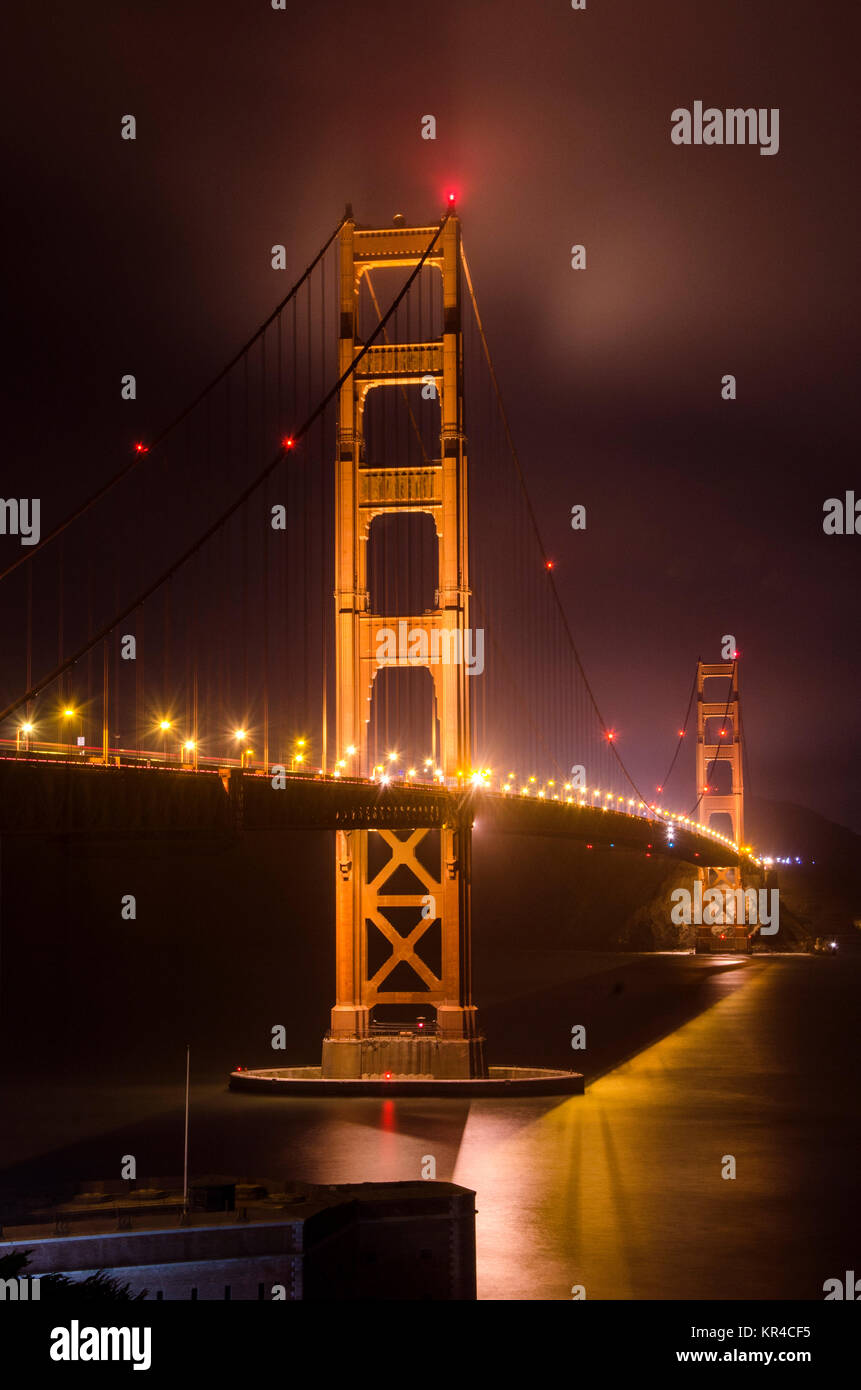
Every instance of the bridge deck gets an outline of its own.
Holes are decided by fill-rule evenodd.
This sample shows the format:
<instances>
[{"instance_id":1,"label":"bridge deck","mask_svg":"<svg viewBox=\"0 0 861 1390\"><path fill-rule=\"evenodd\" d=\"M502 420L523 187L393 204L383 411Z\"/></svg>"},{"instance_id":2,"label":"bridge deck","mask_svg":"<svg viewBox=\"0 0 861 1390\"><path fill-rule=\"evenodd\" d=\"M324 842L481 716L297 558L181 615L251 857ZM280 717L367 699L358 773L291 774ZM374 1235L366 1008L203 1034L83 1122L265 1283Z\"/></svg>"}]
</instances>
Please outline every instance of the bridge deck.
<instances>
[{"instance_id":1,"label":"bridge deck","mask_svg":"<svg viewBox=\"0 0 861 1390\"><path fill-rule=\"evenodd\" d=\"M665 822L616 811L473 789L461 792L431 785L381 785L371 782L288 774L277 790L268 776L235 769L194 772L190 769L45 762L0 758L0 834L169 837L226 835L278 829L407 829L473 823L501 833L561 837L597 850L615 848L638 850L707 867L725 865L729 851L723 844L686 829L676 829L671 845Z\"/></svg>"}]
</instances>

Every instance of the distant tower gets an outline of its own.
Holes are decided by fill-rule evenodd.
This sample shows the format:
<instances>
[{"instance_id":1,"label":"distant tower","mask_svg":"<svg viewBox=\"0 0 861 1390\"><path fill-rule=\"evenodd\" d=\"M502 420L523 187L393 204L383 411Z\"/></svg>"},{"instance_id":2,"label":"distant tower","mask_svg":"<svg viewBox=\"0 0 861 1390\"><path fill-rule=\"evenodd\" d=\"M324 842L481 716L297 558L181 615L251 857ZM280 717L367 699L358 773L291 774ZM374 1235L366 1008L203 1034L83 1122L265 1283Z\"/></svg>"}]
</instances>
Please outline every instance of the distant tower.
<instances>
[{"instance_id":1,"label":"distant tower","mask_svg":"<svg viewBox=\"0 0 861 1390\"><path fill-rule=\"evenodd\" d=\"M373 345L340 391L336 467L336 697L337 757L367 776L370 702L377 673L383 665L429 665L435 714L440 724L439 762L447 780L469 775L471 755L468 678L464 660L428 663L404 656L378 661L379 629L420 628L463 653L469 619L467 465L463 418L463 364L459 219L450 214L426 263L440 272L443 301L443 337L428 342ZM471 996L470 924L471 827L468 820L435 831L339 830L336 843L336 1000L323 1053L323 1076L344 1077L413 1073L466 1077L484 1074L483 1049ZM436 607L419 615L373 613L368 609L367 542L374 519L403 512L424 512L433 518L438 543L439 583ZM367 394L374 389L426 384L432 380L440 413L440 455L417 467L370 465L365 456L363 417ZM357 335L360 282L367 270L416 267L439 226L406 227L401 216L387 229L358 228L350 213L340 232L340 313L339 370L343 375L362 348ZM370 1010L386 1003L436 1010L437 1035L405 1039L370 1036ZM415 924L395 930L384 909L409 909Z\"/></svg>"},{"instance_id":2,"label":"distant tower","mask_svg":"<svg viewBox=\"0 0 861 1390\"><path fill-rule=\"evenodd\" d=\"M722 813L729 816L732 827L732 838L741 849L744 835L743 812L743 753L739 698L738 661L716 663L697 663L697 741L696 764L697 792L699 798L699 823L707 828L711 827L713 818ZM710 869L702 875L709 886L734 889L742 886L740 864L728 867ZM730 680L729 701L726 696L716 701L705 701L704 688L708 679ZM702 789L711 786L710 777L714 779L718 767L729 767L730 789L720 792ZM727 732L724 738L714 738L715 732L725 728Z\"/></svg>"}]
</instances>

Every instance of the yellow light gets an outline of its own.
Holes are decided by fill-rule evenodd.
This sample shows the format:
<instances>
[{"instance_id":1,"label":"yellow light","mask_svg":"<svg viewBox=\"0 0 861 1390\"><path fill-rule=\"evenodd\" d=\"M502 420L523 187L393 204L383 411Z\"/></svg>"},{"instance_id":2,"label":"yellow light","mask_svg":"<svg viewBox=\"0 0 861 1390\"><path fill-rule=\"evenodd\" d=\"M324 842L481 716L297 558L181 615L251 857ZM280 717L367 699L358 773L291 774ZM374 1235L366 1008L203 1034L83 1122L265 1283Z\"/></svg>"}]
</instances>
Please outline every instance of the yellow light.
<instances>
[{"instance_id":1,"label":"yellow light","mask_svg":"<svg viewBox=\"0 0 861 1390\"><path fill-rule=\"evenodd\" d=\"M160 728L164 731L168 730L171 726L169 721L163 719L160 723Z\"/></svg>"},{"instance_id":2,"label":"yellow light","mask_svg":"<svg viewBox=\"0 0 861 1390\"><path fill-rule=\"evenodd\" d=\"M191 740L187 740L184 745L186 750L193 750L195 746L195 742Z\"/></svg>"},{"instance_id":3,"label":"yellow light","mask_svg":"<svg viewBox=\"0 0 861 1390\"><path fill-rule=\"evenodd\" d=\"M424 768L428 768L432 767L432 760L427 758L424 762Z\"/></svg>"},{"instance_id":4,"label":"yellow light","mask_svg":"<svg viewBox=\"0 0 861 1390\"><path fill-rule=\"evenodd\" d=\"M301 748L304 748L306 744L306 740L303 738L297 738L296 745Z\"/></svg>"},{"instance_id":5,"label":"yellow light","mask_svg":"<svg viewBox=\"0 0 861 1390\"><path fill-rule=\"evenodd\" d=\"M300 754L296 756L295 761L298 763L302 763L304 760L304 754Z\"/></svg>"},{"instance_id":6,"label":"yellow light","mask_svg":"<svg viewBox=\"0 0 861 1390\"><path fill-rule=\"evenodd\" d=\"M30 734L33 730L33 725L29 723L26 723L21 726L22 733L26 734Z\"/></svg>"},{"instance_id":7,"label":"yellow light","mask_svg":"<svg viewBox=\"0 0 861 1390\"><path fill-rule=\"evenodd\" d=\"M412 768L408 770L408 777L414 777L416 774L416 768Z\"/></svg>"},{"instance_id":8,"label":"yellow light","mask_svg":"<svg viewBox=\"0 0 861 1390\"><path fill-rule=\"evenodd\" d=\"M353 745L349 745L346 751L347 755L351 757L356 755L357 751L356 747Z\"/></svg>"},{"instance_id":9,"label":"yellow light","mask_svg":"<svg viewBox=\"0 0 861 1390\"><path fill-rule=\"evenodd\" d=\"M240 729L241 730L236 730L234 736L240 740L245 739L246 735L245 731Z\"/></svg>"},{"instance_id":10,"label":"yellow light","mask_svg":"<svg viewBox=\"0 0 861 1390\"><path fill-rule=\"evenodd\" d=\"M337 768L343 768L346 766L346 762L343 758L336 763Z\"/></svg>"},{"instance_id":11,"label":"yellow light","mask_svg":"<svg viewBox=\"0 0 861 1390\"><path fill-rule=\"evenodd\" d=\"M388 757L389 761L394 761L397 757L397 752L389 752Z\"/></svg>"},{"instance_id":12,"label":"yellow light","mask_svg":"<svg viewBox=\"0 0 861 1390\"><path fill-rule=\"evenodd\" d=\"M535 783L536 781L536 777L534 776L530 776L528 780L529 780L530 783Z\"/></svg>"},{"instance_id":13,"label":"yellow light","mask_svg":"<svg viewBox=\"0 0 861 1390\"><path fill-rule=\"evenodd\" d=\"M72 717L75 713L74 709L66 708L64 711L64 717Z\"/></svg>"}]
</instances>

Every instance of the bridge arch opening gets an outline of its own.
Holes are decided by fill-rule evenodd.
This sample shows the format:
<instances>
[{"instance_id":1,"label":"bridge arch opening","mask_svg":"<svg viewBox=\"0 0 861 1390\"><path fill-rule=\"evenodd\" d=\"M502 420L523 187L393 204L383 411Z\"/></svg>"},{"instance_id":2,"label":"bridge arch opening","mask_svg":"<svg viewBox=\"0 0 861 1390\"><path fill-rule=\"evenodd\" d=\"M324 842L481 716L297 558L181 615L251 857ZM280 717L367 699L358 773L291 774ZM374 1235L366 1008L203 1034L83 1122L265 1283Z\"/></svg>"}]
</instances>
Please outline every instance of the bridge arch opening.
<instances>
[{"instance_id":1,"label":"bridge arch opening","mask_svg":"<svg viewBox=\"0 0 861 1390\"><path fill-rule=\"evenodd\" d=\"M372 520L367 541L367 572L370 612L389 617L419 615L435 608L439 576L439 547L433 517L425 512L416 511L377 516Z\"/></svg>"},{"instance_id":2,"label":"bridge arch opening","mask_svg":"<svg viewBox=\"0 0 861 1390\"><path fill-rule=\"evenodd\" d=\"M732 839L733 838L734 828L732 818L730 814L726 812L714 812L709 819L709 828Z\"/></svg>"},{"instance_id":3,"label":"bridge arch opening","mask_svg":"<svg viewBox=\"0 0 861 1390\"><path fill-rule=\"evenodd\" d=\"M719 745L725 749L731 745L735 736L734 721L730 715L725 718L709 716L705 721L704 739L707 744Z\"/></svg>"},{"instance_id":4,"label":"bridge arch opening","mask_svg":"<svg viewBox=\"0 0 861 1390\"><path fill-rule=\"evenodd\" d=\"M707 704L721 704L726 706L731 697L732 686L731 678L729 674L717 676L707 676L703 678L703 701Z\"/></svg>"},{"instance_id":5,"label":"bridge arch opening","mask_svg":"<svg viewBox=\"0 0 861 1390\"><path fill-rule=\"evenodd\" d=\"M730 795L733 791L733 779L731 762L727 759L716 759L707 765L706 778L710 795Z\"/></svg>"},{"instance_id":6,"label":"bridge arch opening","mask_svg":"<svg viewBox=\"0 0 861 1390\"><path fill-rule=\"evenodd\" d=\"M409 292L386 326L385 337L381 336L376 342L403 343L418 342L441 338L443 331L443 309L442 276L440 267L426 263ZM359 285L357 312L357 337L365 343L414 270L415 266L376 266L363 271Z\"/></svg>"},{"instance_id":7,"label":"bridge arch opening","mask_svg":"<svg viewBox=\"0 0 861 1390\"><path fill-rule=\"evenodd\" d=\"M406 383L396 390L389 387L371 387L365 397L362 418L362 429L364 445L362 464L363 468L412 468L427 467L440 457L441 410L437 383L432 380L425 383Z\"/></svg>"},{"instance_id":8,"label":"bridge arch opening","mask_svg":"<svg viewBox=\"0 0 861 1390\"><path fill-rule=\"evenodd\" d=\"M440 742L438 720L436 716L432 677L427 667L403 667L389 666L378 669L373 683L368 731L368 771L382 767L393 780L424 782L430 781L433 768L438 765ZM424 766L428 760L433 764L431 768ZM411 770L415 773L413 778L408 777Z\"/></svg>"}]
</instances>

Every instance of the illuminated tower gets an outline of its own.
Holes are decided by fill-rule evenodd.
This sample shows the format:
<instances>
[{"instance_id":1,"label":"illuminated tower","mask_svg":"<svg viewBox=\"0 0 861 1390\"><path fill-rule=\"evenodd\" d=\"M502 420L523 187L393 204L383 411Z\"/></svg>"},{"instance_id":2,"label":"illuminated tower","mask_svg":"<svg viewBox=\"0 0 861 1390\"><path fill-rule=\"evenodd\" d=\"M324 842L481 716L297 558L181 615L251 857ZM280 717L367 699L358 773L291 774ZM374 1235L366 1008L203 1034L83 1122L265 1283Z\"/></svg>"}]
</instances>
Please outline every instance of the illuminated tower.
<instances>
[{"instance_id":1,"label":"illuminated tower","mask_svg":"<svg viewBox=\"0 0 861 1390\"><path fill-rule=\"evenodd\" d=\"M741 850L743 843L743 753L739 698L738 661L717 663L697 663L697 740L696 773L700 825L712 827L714 817L722 814L730 817L732 838ZM729 889L743 887L740 862L733 866L700 872L708 886ZM705 682L718 679L722 681L723 697L714 701L705 700ZM729 787L722 791L710 790L711 784L722 768L728 768ZM730 683L727 691L723 683L728 679Z\"/></svg>"},{"instance_id":2,"label":"illuminated tower","mask_svg":"<svg viewBox=\"0 0 861 1390\"><path fill-rule=\"evenodd\" d=\"M440 725L440 766L447 780L470 772L471 747L467 669L463 657L469 614L466 446L463 423L463 366L459 219L450 214L426 263L441 275L443 336L433 341L373 345L340 391L336 467L336 705L337 753L367 775L371 699L376 675L383 665L427 665L432 679L434 714ZM466 820L434 830L336 832L336 1000L323 1053L323 1076L354 1077L404 1073L457 1077L484 1075L483 1050L471 997L470 931L471 826ZM438 546L438 589L435 608L419 615L371 613L367 574L368 536L376 518L404 512L427 512L433 519ZM415 268L440 227L359 228L350 214L340 232L340 374L348 369L363 346L357 335L361 278L370 270ZM420 466L384 466L366 459L363 420L369 391L409 386L431 389L440 411L439 455ZM371 1009L385 1003L437 1012L434 1036L388 1037L370 1032ZM378 660L381 629L398 630L399 621L428 634L428 661L401 653L385 661ZM437 653L460 654L461 660L430 660L436 641ZM385 909L396 910L397 929ZM427 962L433 938L433 964Z\"/></svg>"}]
</instances>

